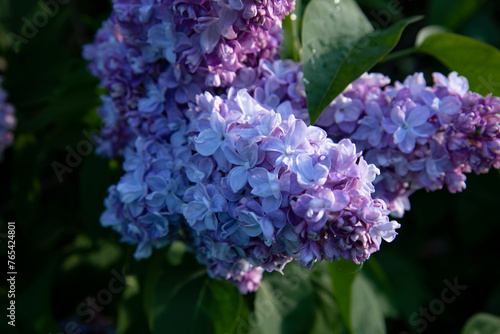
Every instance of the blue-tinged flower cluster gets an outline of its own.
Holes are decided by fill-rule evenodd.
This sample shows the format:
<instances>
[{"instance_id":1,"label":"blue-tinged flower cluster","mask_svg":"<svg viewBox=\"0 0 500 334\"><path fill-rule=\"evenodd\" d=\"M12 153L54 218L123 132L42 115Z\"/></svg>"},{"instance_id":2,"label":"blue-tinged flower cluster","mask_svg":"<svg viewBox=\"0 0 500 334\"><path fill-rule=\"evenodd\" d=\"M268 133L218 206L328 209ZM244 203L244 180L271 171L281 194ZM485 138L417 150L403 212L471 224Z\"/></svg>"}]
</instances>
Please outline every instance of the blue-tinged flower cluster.
<instances>
[{"instance_id":1,"label":"blue-tinged flower cluster","mask_svg":"<svg viewBox=\"0 0 500 334\"><path fill-rule=\"evenodd\" d=\"M334 100L321 116L316 125L325 129L332 138L350 138L363 153L366 160L380 168L382 173L374 181L376 189L375 197L384 199L394 214L401 216L409 209L408 196L418 189L437 190L446 185L449 191L453 193L461 191L465 188L466 173L473 171L479 174L488 172L491 167L500 168L500 98L490 96L484 97L469 91L467 79L453 72L447 77L439 73L433 73L434 86L428 86L421 72L406 78L403 83L396 82L394 86L389 85L390 79L380 74L365 74L346 88L344 92Z\"/></svg>"},{"instance_id":2,"label":"blue-tinged flower cluster","mask_svg":"<svg viewBox=\"0 0 500 334\"><path fill-rule=\"evenodd\" d=\"M116 230L125 242L137 245L136 259L150 257L153 248L163 247L178 239L184 241L211 277L228 280L243 293L255 291L259 286L263 271L280 271L293 259L310 268L316 261L346 258L359 264L379 249L382 239L393 241L399 224L388 219L389 212L384 201L371 198L375 189L372 183L380 171L367 163L350 140L332 141L321 128L307 125L307 108L300 64L276 59L276 50L281 39L281 20L293 7L293 1L222 0L216 1L127 1L115 0L113 14L97 34L95 42L84 49L84 56L91 61L90 69L110 92L99 111L104 121L104 140L98 150L109 155L123 154L125 173L118 183L110 187L101 223Z\"/></svg>"},{"instance_id":3,"label":"blue-tinged flower cluster","mask_svg":"<svg viewBox=\"0 0 500 334\"><path fill-rule=\"evenodd\" d=\"M7 94L1 87L2 82L2 78L0 75L0 160L3 156L3 153L6 148L12 145L14 139L14 135L12 132L16 125L15 110L13 106L7 102Z\"/></svg>"},{"instance_id":4,"label":"blue-tinged flower cluster","mask_svg":"<svg viewBox=\"0 0 500 334\"><path fill-rule=\"evenodd\" d=\"M145 139L140 137L136 140L134 149L128 147L124 154L125 160L123 166L125 173L116 186L111 186L108 191L109 195L105 202L106 210L101 217L101 223L105 226L109 226L122 235L122 241L138 245L134 256L138 259L150 257L153 247L160 248L165 246L177 238L181 223L182 199L184 193L188 186L188 181L184 167L192 154L187 146L177 146L152 138Z\"/></svg>"},{"instance_id":5,"label":"blue-tinged flower cluster","mask_svg":"<svg viewBox=\"0 0 500 334\"><path fill-rule=\"evenodd\" d=\"M90 63L90 71L102 80L102 85L110 91L110 97L103 97L104 103L99 112L105 123L103 134L104 139L99 148L102 155L117 155L139 135L144 136L164 125L168 116L165 110L171 111L185 106L189 102L193 102L196 95L205 91L215 93L232 84L240 71L258 66L261 59L275 59L277 49L281 40L281 19L293 9L293 1L221 0L217 1L205 0L160 0L113 0L113 14L97 33L94 43L84 47L83 55ZM242 72L243 77L251 74Z\"/></svg>"},{"instance_id":6,"label":"blue-tinged flower cluster","mask_svg":"<svg viewBox=\"0 0 500 334\"><path fill-rule=\"evenodd\" d=\"M216 244L225 244L244 255L244 259L254 266L259 266L269 271L278 269L293 257L301 264L310 268L315 261L324 259L331 261L344 257L359 264L380 248L381 239L393 240L398 223L389 221L387 210L383 201L373 200L370 195L374 190L372 183L378 173L378 168L366 163L349 140L342 140L338 144L329 139L325 131L315 126L307 126L304 121L295 117L296 112L288 101L279 105L275 111L259 103L249 95L245 89L237 90L230 89L226 100L207 94L198 98L198 103L190 109L190 142L196 153L193 157L207 162L198 165L214 167L212 172L200 171L204 178L199 179L196 185L188 189L183 197L186 202L183 213L189 226L212 240Z\"/></svg>"}]
</instances>

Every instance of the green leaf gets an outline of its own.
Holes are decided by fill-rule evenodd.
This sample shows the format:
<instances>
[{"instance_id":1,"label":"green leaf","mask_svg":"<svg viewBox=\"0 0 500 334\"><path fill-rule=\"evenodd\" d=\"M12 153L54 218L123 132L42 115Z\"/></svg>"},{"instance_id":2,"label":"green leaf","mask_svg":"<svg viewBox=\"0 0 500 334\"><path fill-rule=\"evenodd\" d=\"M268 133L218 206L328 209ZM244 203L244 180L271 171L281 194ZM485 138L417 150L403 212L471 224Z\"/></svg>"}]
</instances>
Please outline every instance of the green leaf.
<instances>
[{"instance_id":1,"label":"green leaf","mask_svg":"<svg viewBox=\"0 0 500 334\"><path fill-rule=\"evenodd\" d=\"M345 324L352 331L351 315L352 307L352 290L355 279L360 270L361 266L354 263L348 260L343 259L339 261L332 262L328 264L332 283L332 290L341 314Z\"/></svg>"},{"instance_id":2,"label":"green leaf","mask_svg":"<svg viewBox=\"0 0 500 334\"><path fill-rule=\"evenodd\" d=\"M352 303L351 312L352 334L382 334L386 333L385 321L382 309L379 304L377 297L373 288L368 281L363 275L358 275L354 281L352 288Z\"/></svg>"},{"instance_id":3,"label":"green leaf","mask_svg":"<svg viewBox=\"0 0 500 334\"><path fill-rule=\"evenodd\" d=\"M373 286L361 272L361 265L357 265L351 261L342 259L328 264L332 283L332 290L344 322L352 334L372 334L385 333L385 323L382 304L380 304Z\"/></svg>"},{"instance_id":4,"label":"green leaf","mask_svg":"<svg viewBox=\"0 0 500 334\"><path fill-rule=\"evenodd\" d=\"M500 51L494 47L471 38L451 33L442 33L429 36L418 48L420 52L428 54L434 57L440 61L451 71L456 71L461 75L466 77L469 81L470 90L485 95L491 93L496 96L500 96Z\"/></svg>"},{"instance_id":5,"label":"green leaf","mask_svg":"<svg viewBox=\"0 0 500 334\"><path fill-rule=\"evenodd\" d=\"M500 317L485 313L477 313L468 320L463 329L461 333L464 334L496 334L500 333Z\"/></svg>"},{"instance_id":6,"label":"green leaf","mask_svg":"<svg viewBox=\"0 0 500 334\"><path fill-rule=\"evenodd\" d=\"M312 0L306 8L302 33L302 42L304 46L302 50L302 57L305 85L311 124L315 122L324 110L336 96L340 94L349 84L371 68L396 46L405 27L422 17L414 17L401 21L388 28L375 31L354 0L333 1L325 0Z\"/></svg>"},{"instance_id":7,"label":"green leaf","mask_svg":"<svg viewBox=\"0 0 500 334\"><path fill-rule=\"evenodd\" d=\"M373 31L372 26L355 1L348 0L336 3L332 0L313 0L307 5L304 15L302 38L303 47L302 52L302 58L304 73L304 80L311 122L313 124L327 105L331 102L336 95L332 90L337 73L348 52L361 37Z\"/></svg>"},{"instance_id":8,"label":"green leaf","mask_svg":"<svg viewBox=\"0 0 500 334\"><path fill-rule=\"evenodd\" d=\"M373 286L374 288L373 290L376 295L378 301L379 307L386 318L397 318L399 314L397 308L395 301L394 296L393 286L390 284L389 279L383 269L374 256L372 256L369 261L364 262L363 273L366 277Z\"/></svg>"},{"instance_id":9,"label":"green leaf","mask_svg":"<svg viewBox=\"0 0 500 334\"><path fill-rule=\"evenodd\" d=\"M456 29L465 21L471 17L486 0L434 0L429 2L430 6L429 13L429 22L432 24L436 24L443 25L451 29Z\"/></svg>"},{"instance_id":10,"label":"green leaf","mask_svg":"<svg viewBox=\"0 0 500 334\"><path fill-rule=\"evenodd\" d=\"M266 273L256 294L254 311L247 322L243 321L239 324L238 331L244 333L249 332L254 334L281 333L291 334L318 333L342 333L343 328L340 314L333 300L330 281L322 279L322 272L326 270L323 265L317 264L310 270L303 268L294 263L289 263L284 271L284 275L277 272Z\"/></svg>"},{"instance_id":11,"label":"green leaf","mask_svg":"<svg viewBox=\"0 0 500 334\"><path fill-rule=\"evenodd\" d=\"M332 290L332 285L328 266L327 262L319 262L313 267L312 280L314 295L314 306L316 319L310 333L315 334L331 333L332 334L343 334L347 333L347 329L343 323L342 316L334 298Z\"/></svg>"},{"instance_id":12,"label":"green leaf","mask_svg":"<svg viewBox=\"0 0 500 334\"><path fill-rule=\"evenodd\" d=\"M304 333L313 321L314 317L314 313L312 307L312 287L309 279L309 273L302 268L294 264L289 264L284 271L285 275L276 272L265 275L260 287L256 294L255 301L255 309L248 326L253 329L252 333Z\"/></svg>"},{"instance_id":13,"label":"green leaf","mask_svg":"<svg viewBox=\"0 0 500 334\"><path fill-rule=\"evenodd\" d=\"M191 261L185 261L181 265L173 267L164 262L155 261L154 265L160 265L165 269L159 274L153 270L151 274L155 277L148 281L154 285L149 287L150 291L144 295L150 307L145 309L150 319L150 329L153 334L160 333L167 333L171 334L180 333L186 334L191 333L215 333L219 334L234 333L239 319L243 316L245 309L243 299L237 288L225 282L208 278L203 267Z\"/></svg>"}]
</instances>

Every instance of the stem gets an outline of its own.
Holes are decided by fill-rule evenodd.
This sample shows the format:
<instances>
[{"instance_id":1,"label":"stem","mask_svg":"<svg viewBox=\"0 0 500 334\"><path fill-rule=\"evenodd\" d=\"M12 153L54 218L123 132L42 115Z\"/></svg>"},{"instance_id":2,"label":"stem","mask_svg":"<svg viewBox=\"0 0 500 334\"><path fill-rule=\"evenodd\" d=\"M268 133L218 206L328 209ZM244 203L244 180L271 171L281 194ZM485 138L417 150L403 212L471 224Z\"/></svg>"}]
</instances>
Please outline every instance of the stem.
<instances>
[{"instance_id":1,"label":"stem","mask_svg":"<svg viewBox=\"0 0 500 334\"><path fill-rule=\"evenodd\" d=\"M417 47L414 47L406 49L400 51L394 52L390 54L389 54L380 60L379 63L383 63L386 62L405 57L414 53L418 51Z\"/></svg>"}]
</instances>

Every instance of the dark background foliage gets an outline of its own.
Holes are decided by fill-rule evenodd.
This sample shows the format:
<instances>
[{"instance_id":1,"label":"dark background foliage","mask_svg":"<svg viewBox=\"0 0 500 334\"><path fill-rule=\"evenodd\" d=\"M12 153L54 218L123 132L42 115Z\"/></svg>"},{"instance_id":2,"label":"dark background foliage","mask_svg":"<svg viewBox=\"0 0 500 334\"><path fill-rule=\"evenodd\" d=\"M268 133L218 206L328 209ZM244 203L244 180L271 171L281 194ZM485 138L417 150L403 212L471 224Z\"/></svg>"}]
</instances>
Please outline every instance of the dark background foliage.
<instances>
[{"instance_id":1,"label":"dark background foliage","mask_svg":"<svg viewBox=\"0 0 500 334\"><path fill-rule=\"evenodd\" d=\"M106 159L90 154L80 156L59 180L54 168L54 161L67 166L68 150L77 150L87 139L84 132L99 132L101 122L95 111L100 103L98 81L86 71L86 63L81 57L81 46L92 41L94 33L109 15L112 6L106 1L72 0L60 6L58 12L25 43L12 43L12 33L23 37L23 28L41 8L39 0L0 0L0 59L0 71L4 72L4 86L17 110L18 122L15 145L6 151L0 167L0 251L2 267L0 283L1 309L7 308L7 221L16 221L16 328L8 327L5 315L1 314L0 333L113 333L116 326L119 333L176 332L204 329L198 332L248 332L250 327L257 327L256 332L308 333L329 331L339 333L344 331L338 308L333 300L328 273L323 265L311 273L291 265L285 271L286 275L274 274L266 275L260 294L242 297L224 282L211 282L189 254L184 256L180 245L158 252L148 261L136 262L132 257L133 247L119 243L119 236L98 224L107 187L117 181L121 174L119 161ZM500 315L500 273L498 239L499 231L500 179L497 169L486 175L468 175L466 192L452 195L445 190L429 193L421 190L412 196L412 209L400 222L402 226L394 243L384 245L362 268L366 283L376 291L373 308L383 310L388 333L415 332L423 328L421 309L440 299L447 279L468 287L438 315L424 322L428 333L458 333L469 317L480 311ZM359 0L360 5L374 25L386 25L414 15L425 15L425 19L409 27L395 51L412 47L419 30L428 25L437 25L500 48L500 2L493 0L386 1L382 0ZM429 81L432 71L448 72L445 67L428 56L410 55L406 57L383 61L374 68L396 80L421 70ZM108 289L115 272L127 272L127 286L124 293L113 294L109 304L95 306L99 311L92 312L92 300L104 289ZM288 41L283 50L284 57L297 58L293 37L299 36L293 22L285 21ZM363 298L363 286L355 286ZM489 81L497 90L500 83Z\"/></svg>"}]
</instances>

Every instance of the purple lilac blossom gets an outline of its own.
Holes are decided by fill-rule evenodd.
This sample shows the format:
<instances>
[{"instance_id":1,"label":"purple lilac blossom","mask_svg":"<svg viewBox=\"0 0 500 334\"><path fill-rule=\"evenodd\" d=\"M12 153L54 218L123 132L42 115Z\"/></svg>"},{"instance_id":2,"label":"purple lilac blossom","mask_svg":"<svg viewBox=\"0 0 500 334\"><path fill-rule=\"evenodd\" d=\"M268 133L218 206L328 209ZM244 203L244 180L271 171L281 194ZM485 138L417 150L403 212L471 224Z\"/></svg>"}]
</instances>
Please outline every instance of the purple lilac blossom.
<instances>
[{"instance_id":1,"label":"purple lilac blossom","mask_svg":"<svg viewBox=\"0 0 500 334\"><path fill-rule=\"evenodd\" d=\"M189 102L193 102L196 95L205 91L213 93L231 85L241 70L258 67L261 59L277 59L277 50L281 41L281 20L293 9L294 1L268 1L240 0L222 1L137 0L133 1L113 0L113 13L97 33L94 42L84 47L83 56L90 61L89 68L94 75L101 79L102 86L108 90L110 96L99 112L106 121L103 131L103 141L98 149L99 153L110 156L123 154L124 147L132 144L137 136L145 136L152 123L169 122L168 109L184 109Z\"/></svg>"},{"instance_id":2,"label":"purple lilac blossom","mask_svg":"<svg viewBox=\"0 0 500 334\"><path fill-rule=\"evenodd\" d=\"M395 216L401 216L410 208L408 197L418 189L437 190L446 185L449 191L453 193L462 191L465 187L466 172L485 173L492 167L499 169L500 165L500 98L489 96L484 97L469 91L467 79L453 72L447 77L439 73L433 73L434 85L428 87L422 73L417 73L391 86L389 78L377 73L365 74L346 88L344 92L332 102L315 124L324 128L332 139L350 138L363 153L366 160L380 168L381 173L374 181L376 191L373 196L383 199ZM350 116L340 117L344 112L348 112Z\"/></svg>"},{"instance_id":3,"label":"purple lilac blossom","mask_svg":"<svg viewBox=\"0 0 500 334\"><path fill-rule=\"evenodd\" d=\"M380 248L381 238L391 242L399 225L388 218L389 212L382 200L372 200L371 195L373 188L371 182L379 171L375 166L367 164L348 139L335 143L326 137L326 133L317 127L309 126L302 120L295 117L298 112L292 109L289 103L277 108L281 113L259 104L245 89L237 90L230 89L226 100L206 93L198 97L197 104L192 106L188 114L190 121L189 140L194 152L211 160L214 167L212 174L186 191L184 213L187 221L194 229L217 244L225 244L237 253L244 254L244 259L252 265L270 271L279 269L293 258L309 268L314 262L324 260L332 261L344 257L359 264ZM213 197L203 200L204 210L198 210L201 214L192 216L190 205L202 205L195 195L210 187ZM213 225L213 217L218 217L217 224ZM263 127L265 131L253 131Z\"/></svg>"},{"instance_id":4,"label":"purple lilac blossom","mask_svg":"<svg viewBox=\"0 0 500 334\"><path fill-rule=\"evenodd\" d=\"M206 266L209 277L228 280L243 293L254 292L259 286L263 271L281 271L292 259L309 268L317 261L347 258L359 264L380 248L381 240L392 241L400 225L388 218L389 211L383 200L371 198L375 188L372 182L380 172L374 165L368 164L348 139L334 143L321 128L307 125L308 120L301 64L278 60L276 52L281 40L281 19L293 9L293 1L259 1L249 0L189 1L115 0L112 15L97 34L94 43L84 48L84 57L90 61L89 67L109 92L98 112L103 118L103 139L97 151L108 156L123 155L125 173L117 184L109 188L101 223L116 230L125 242L138 245L134 256L138 259L150 257L153 248L163 247L178 239L184 241L200 262ZM353 117L340 112L336 118L348 121Z\"/></svg>"},{"instance_id":5,"label":"purple lilac blossom","mask_svg":"<svg viewBox=\"0 0 500 334\"><path fill-rule=\"evenodd\" d=\"M15 111L13 106L7 102L7 94L1 87L2 82L2 78L0 75L0 160L3 156L3 153L7 147L11 146L14 140L14 135L12 132L16 125Z\"/></svg>"},{"instance_id":6,"label":"purple lilac blossom","mask_svg":"<svg viewBox=\"0 0 500 334\"><path fill-rule=\"evenodd\" d=\"M138 245L134 257L138 259L150 257L153 247L158 248L165 246L175 240L180 227L182 216L182 197L189 183L184 167L191 155L191 151L185 146L175 147L170 144L159 141L154 138L146 139L139 137L135 144L135 150L128 148L125 152L125 159L123 166L125 173L117 184L112 186L108 190L109 195L105 202L106 209L100 218L103 226L112 228L123 236L121 241Z\"/></svg>"},{"instance_id":7,"label":"purple lilac blossom","mask_svg":"<svg viewBox=\"0 0 500 334\"><path fill-rule=\"evenodd\" d=\"M380 248L381 240L393 241L399 224L388 219L389 211L382 200L372 200L373 181L378 173L376 166L367 164L348 139L335 143L326 136L326 132L295 117L300 111L293 110L289 102L285 101L277 108L278 112L258 103L245 89L230 89L226 99L207 93L200 95L186 114L189 120L185 134L189 145L174 146L168 141L138 138L133 149L126 149L124 167L126 173L116 186L110 187L105 211L100 219L103 225L112 227L120 233L124 242L137 244L136 258L149 257L153 247L162 247L178 236L181 228L191 237L188 244L200 262L206 265L210 276L230 281L244 293L257 289L263 271L281 271L285 265L293 259L310 268L316 261L346 258L359 264Z\"/></svg>"}]
</instances>

